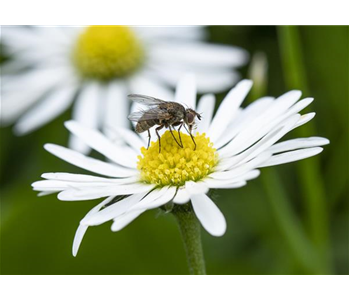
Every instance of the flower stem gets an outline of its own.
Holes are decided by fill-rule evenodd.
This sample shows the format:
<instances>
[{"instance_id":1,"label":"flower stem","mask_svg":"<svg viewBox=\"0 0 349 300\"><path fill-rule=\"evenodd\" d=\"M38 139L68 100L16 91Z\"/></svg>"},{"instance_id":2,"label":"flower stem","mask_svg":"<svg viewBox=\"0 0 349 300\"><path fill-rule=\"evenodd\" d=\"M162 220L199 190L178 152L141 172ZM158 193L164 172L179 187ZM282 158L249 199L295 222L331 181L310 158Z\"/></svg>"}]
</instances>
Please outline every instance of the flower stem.
<instances>
[{"instance_id":1,"label":"flower stem","mask_svg":"<svg viewBox=\"0 0 349 300\"><path fill-rule=\"evenodd\" d=\"M172 211L177 220L183 241L188 263L190 274L195 275L205 275L206 273L205 264L201 240L201 229L200 224L196 216L190 203L185 205L175 205Z\"/></svg>"}]
</instances>

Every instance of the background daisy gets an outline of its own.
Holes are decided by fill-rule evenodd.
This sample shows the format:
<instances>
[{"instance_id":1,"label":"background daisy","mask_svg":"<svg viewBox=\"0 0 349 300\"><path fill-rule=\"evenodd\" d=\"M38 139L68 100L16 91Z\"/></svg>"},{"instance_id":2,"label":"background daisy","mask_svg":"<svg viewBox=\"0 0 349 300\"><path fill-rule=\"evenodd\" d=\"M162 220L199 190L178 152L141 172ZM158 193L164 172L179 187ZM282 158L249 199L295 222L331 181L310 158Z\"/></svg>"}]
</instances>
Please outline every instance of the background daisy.
<instances>
[{"instance_id":1,"label":"background daisy","mask_svg":"<svg viewBox=\"0 0 349 300\"><path fill-rule=\"evenodd\" d=\"M2 101L1 122L2 126L16 121L14 131L18 134L26 134L49 122L67 109L74 102L72 118L91 128L101 128L104 132L111 128L120 126L127 127L129 122L123 117L127 114L129 105L126 96L135 90L161 98L170 100L173 96L170 89L184 72L191 71L196 74L199 92L216 92L223 91L232 86L240 76L234 69L247 63L247 52L236 47L206 43L202 41L205 35L204 27L134 27L112 26L91 26L89 27L2 27L2 41L5 51L10 59L2 67ZM88 146L71 136L70 147L81 152L87 152Z\"/></svg>"}]
</instances>

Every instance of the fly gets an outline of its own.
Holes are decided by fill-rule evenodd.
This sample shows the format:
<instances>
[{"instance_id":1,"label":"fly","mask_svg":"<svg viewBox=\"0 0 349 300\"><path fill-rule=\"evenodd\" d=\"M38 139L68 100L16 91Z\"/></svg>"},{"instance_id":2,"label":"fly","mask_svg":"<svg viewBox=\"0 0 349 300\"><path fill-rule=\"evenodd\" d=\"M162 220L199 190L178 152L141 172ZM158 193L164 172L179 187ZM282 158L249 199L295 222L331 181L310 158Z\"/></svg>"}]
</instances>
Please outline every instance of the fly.
<instances>
[{"instance_id":1,"label":"fly","mask_svg":"<svg viewBox=\"0 0 349 300\"><path fill-rule=\"evenodd\" d=\"M135 129L137 133L148 131L148 148L149 148L151 137L149 129L156 125L155 130L158 137L159 145L159 154L161 151L161 139L158 131L165 127L169 129L171 134L178 145L183 149L183 145L180 133L182 126L187 130L194 144L194 150L196 150L196 143L192 134L192 130L195 123L195 116L201 121L201 115L194 110L189 108L186 109L184 106L176 102L169 102L152 97L138 94L131 94L127 97L133 101L149 107L149 109L135 112L129 115L128 118L131 121L137 122ZM178 127L179 142L175 137L172 130L176 130L175 127Z\"/></svg>"}]
</instances>

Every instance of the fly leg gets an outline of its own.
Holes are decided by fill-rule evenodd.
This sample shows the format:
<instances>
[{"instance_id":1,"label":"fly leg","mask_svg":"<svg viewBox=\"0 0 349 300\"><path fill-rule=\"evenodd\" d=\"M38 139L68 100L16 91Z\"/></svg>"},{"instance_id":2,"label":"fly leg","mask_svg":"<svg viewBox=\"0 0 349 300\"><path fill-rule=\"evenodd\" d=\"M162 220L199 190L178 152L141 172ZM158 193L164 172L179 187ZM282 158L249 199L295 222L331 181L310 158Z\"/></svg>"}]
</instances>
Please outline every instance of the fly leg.
<instances>
[{"instance_id":1,"label":"fly leg","mask_svg":"<svg viewBox=\"0 0 349 300\"><path fill-rule=\"evenodd\" d=\"M183 122L178 122L172 125L174 130L175 128L173 127L179 126L178 130L177 130L178 132L180 144L180 147L183 148L183 143L181 137L180 131L183 124Z\"/></svg>"},{"instance_id":2,"label":"fly leg","mask_svg":"<svg viewBox=\"0 0 349 300\"><path fill-rule=\"evenodd\" d=\"M161 125L155 129L156 133L158 137L159 145L159 153L161 153L161 138L158 132L160 130L165 126L163 125Z\"/></svg>"},{"instance_id":3,"label":"fly leg","mask_svg":"<svg viewBox=\"0 0 349 300\"><path fill-rule=\"evenodd\" d=\"M189 134L195 146L194 147L194 152L196 150L196 146L197 146L194 138L191 132L192 130L190 129L192 129L190 125L189 126L189 130L187 129L185 125L184 126L184 127Z\"/></svg>"},{"instance_id":4,"label":"fly leg","mask_svg":"<svg viewBox=\"0 0 349 300\"><path fill-rule=\"evenodd\" d=\"M182 126L183 126L183 123L181 123L178 129L179 139L183 149L183 143L181 137L180 131Z\"/></svg>"},{"instance_id":5,"label":"fly leg","mask_svg":"<svg viewBox=\"0 0 349 300\"><path fill-rule=\"evenodd\" d=\"M148 142L147 151L149 149L151 138L150 130L148 128Z\"/></svg>"},{"instance_id":6,"label":"fly leg","mask_svg":"<svg viewBox=\"0 0 349 300\"><path fill-rule=\"evenodd\" d=\"M183 148L182 142L180 145L179 143L175 137L172 131L171 126L169 126L169 129L171 134L178 145L182 148Z\"/></svg>"}]
</instances>

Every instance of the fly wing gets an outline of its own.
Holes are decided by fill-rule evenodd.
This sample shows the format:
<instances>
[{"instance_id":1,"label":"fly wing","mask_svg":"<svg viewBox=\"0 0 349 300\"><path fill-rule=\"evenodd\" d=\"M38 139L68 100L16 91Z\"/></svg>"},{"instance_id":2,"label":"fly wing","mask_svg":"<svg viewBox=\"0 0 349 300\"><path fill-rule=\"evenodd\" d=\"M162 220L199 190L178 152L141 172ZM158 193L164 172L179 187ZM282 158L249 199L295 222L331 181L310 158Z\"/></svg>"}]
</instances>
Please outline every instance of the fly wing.
<instances>
[{"instance_id":1,"label":"fly wing","mask_svg":"<svg viewBox=\"0 0 349 300\"><path fill-rule=\"evenodd\" d=\"M132 94L128 95L129 100L136 102L143 105L150 106L159 105L164 103L168 103L168 102L149 96L138 94Z\"/></svg>"},{"instance_id":2,"label":"fly wing","mask_svg":"<svg viewBox=\"0 0 349 300\"><path fill-rule=\"evenodd\" d=\"M128 117L129 120L134 122L150 120L167 120L171 118L173 116L167 112L157 107L146 110L145 111L141 110L130 114Z\"/></svg>"},{"instance_id":3,"label":"fly wing","mask_svg":"<svg viewBox=\"0 0 349 300\"><path fill-rule=\"evenodd\" d=\"M134 122L138 122L139 119L142 118L143 114L144 116L145 111L137 111L132 113L128 116L128 118L129 120Z\"/></svg>"}]
</instances>

